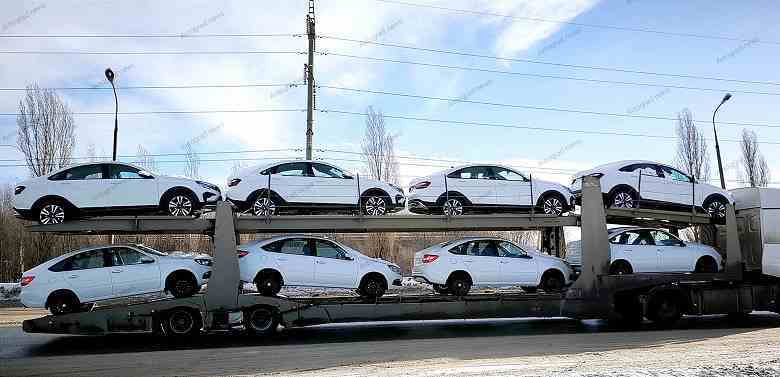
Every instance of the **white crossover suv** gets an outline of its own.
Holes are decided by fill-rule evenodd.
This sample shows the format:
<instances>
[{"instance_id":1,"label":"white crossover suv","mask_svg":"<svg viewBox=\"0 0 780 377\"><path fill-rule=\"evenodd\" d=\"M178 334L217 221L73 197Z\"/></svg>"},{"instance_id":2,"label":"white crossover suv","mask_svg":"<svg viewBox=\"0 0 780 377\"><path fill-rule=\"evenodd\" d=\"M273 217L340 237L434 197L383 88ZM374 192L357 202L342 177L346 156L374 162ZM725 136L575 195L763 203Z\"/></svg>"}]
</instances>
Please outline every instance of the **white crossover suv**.
<instances>
[{"instance_id":1,"label":"white crossover suv","mask_svg":"<svg viewBox=\"0 0 780 377\"><path fill-rule=\"evenodd\" d=\"M189 216L194 214L205 206L214 204L221 199L220 189L215 185L205 182L184 178L165 176L146 171L141 167L126 163L112 162L95 162L75 165L44 176L34 178L20 183L15 187L14 208L17 216L45 224L56 224L72 218L88 215L105 214L123 214L153 212L162 212L174 216Z\"/></svg>"},{"instance_id":2,"label":"white crossover suv","mask_svg":"<svg viewBox=\"0 0 780 377\"><path fill-rule=\"evenodd\" d=\"M401 286L401 270L399 266L390 262L366 256L357 251L337 242L323 238L300 235L288 235L262 240L257 240L238 246L240 277L242 281L255 283L259 292L265 295L273 296L279 292L282 286L308 286L356 289L361 296L369 298L376 298L383 295L390 284Z\"/></svg>"},{"instance_id":3,"label":"white crossover suv","mask_svg":"<svg viewBox=\"0 0 780 377\"><path fill-rule=\"evenodd\" d=\"M197 293L211 275L212 258L208 256L187 254L180 256L171 256L140 244L109 245L84 248L52 259L23 273L21 281L21 301L24 306L32 308L47 308L54 314L61 314L79 311L83 304L103 300L156 292L166 291L177 297L187 297Z\"/></svg>"},{"instance_id":4,"label":"white crossover suv","mask_svg":"<svg viewBox=\"0 0 780 377\"><path fill-rule=\"evenodd\" d=\"M610 274L623 274L651 272L686 272L715 273L719 271L723 264L723 259L720 253L710 246L695 243L685 242L667 231L654 228L628 227L608 229L610 248ZM566 260L577 269L581 264L581 241L574 241L567 244L567 253Z\"/></svg>"},{"instance_id":5,"label":"white crossover suv","mask_svg":"<svg viewBox=\"0 0 780 377\"><path fill-rule=\"evenodd\" d=\"M393 185L379 181L355 176L334 165L320 161L295 160L278 162L268 165L248 168L229 178L226 197L242 211L249 212L256 216L268 216L282 212L353 211L359 208L366 215L382 215L404 209L406 200L403 190Z\"/></svg>"},{"instance_id":6,"label":"white crossover suv","mask_svg":"<svg viewBox=\"0 0 780 377\"><path fill-rule=\"evenodd\" d=\"M453 216L471 212L489 212L526 211L536 207L541 213L559 215L572 209L572 196L568 188L559 184L538 179L532 179L528 176L506 167L494 165L468 165L449 169L421 178L414 179L410 185L408 199L410 212L424 214L437 213Z\"/></svg>"},{"instance_id":7,"label":"white crossover suv","mask_svg":"<svg viewBox=\"0 0 780 377\"><path fill-rule=\"evenodd\" d=\"M607 164L575 174L572 181L572 189L578 201L581 194L582 177L592 175L600 177L602 190L606 205L619 208L633 208L639 205L664 209L690 211L693 206L707 212L713 217L723 219L726 213L726 205L735 203L731 193L718 187L705 183L700 182L670 166L656 162L633 160L631 161L621 161Z\"/></svg>"},{"instance_id":8,"label":"white crossover suv","mask_svg":"<svg viewBox=\"0 0 780 377\"><path fill-rule=\"evenodd\" d=\"M457 296L465 296L473 286L486 285L518 285L529 291L533 291L538 287L545 291L559 291L570 284L574 271L564 260L544 254L527 246L521 247L510 241L494 238L473 237L446 242L429 247L415 254L412 275L415 279L432 284L435 291L441 294L450 293Z\"/></svg>"}]
</instances>

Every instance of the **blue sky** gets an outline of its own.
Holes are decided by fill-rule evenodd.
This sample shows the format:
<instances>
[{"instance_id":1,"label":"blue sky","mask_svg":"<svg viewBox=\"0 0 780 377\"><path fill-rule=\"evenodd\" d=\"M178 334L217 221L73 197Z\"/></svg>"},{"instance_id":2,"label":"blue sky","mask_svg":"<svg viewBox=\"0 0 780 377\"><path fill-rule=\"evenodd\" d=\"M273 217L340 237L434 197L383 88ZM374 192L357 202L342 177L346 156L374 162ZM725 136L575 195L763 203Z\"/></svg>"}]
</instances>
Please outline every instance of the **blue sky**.
<instances>
[{"instance_id":1,"label":"blue sky","mask_svg":"<svg viewBox=\"0 0 780 377\"><path fill-rule=\"evenodd\" d=\"M769 82L765 84L685 78L576 68L428 52L322 38L317 40L317 50L329 53L314 58L318 85L513 105L641 116L673 117L686 106L710 138L712 111L726 91L764 92L769 94L734 93L734 98L720 110L718 121L769 125L748 127L763 141L780 142L780 117L773 112L780 97L780 78L776 69L780 35L775 19L780 5L770 1L651 1L647 0L449 1L408 0L417 4L515 16L508 18L370 0L317 0L317 30L319 35L551 63L749 81ZM36 80L43 87L86 86L108 87L102 76L106 66L119 71L120 113L142 111L284 109L305 109L305 87L206 88L202 89L120 89L133 85L262 84L301 83L305 56L298 54L249 54L245 51L306 51L305 37L197 37L223 33L303 33L307 1L151 1L4 1L0 18L0 34L188 34L183 38L0 38L0 51L231 51L237 54L162 55L66 55L0 54L0 88L20 88ZM565 183L574 171L621 159L674 160L674 139L599 135L428 122L387 118L388 128L396 135L399 155L418 158L505 163L545 178ZM190 141L203 160L303 157L303 150L256 153L214 153L304 147L305 112L235 113L181 115L120 115L119 155L134 155L140 144L152 154L183 153L182 144ZM675 121L537 110L319 88L317 108L362 113L368 105L394 116L533 127L674 136ZM315 148L358 152L363 130L363 117L318 111L315 126ZM77 115L77 156L86 156L90 143L100 155L110 155L113 123L111 116ZM714 89L710 91L602 83L429 67L335 56L340 54L519 73ZM111 90L59 91L75 112L113 112ZM737 143L743 126L720 124L719 133L727 179L736 180ZM402 158L402 182L443 168L450 163ZM234 161L202 161L202 177L223 185ZM319 151L314 155L358 172L362 167L354 154ZM15 144L15 116L0 116L0 144ZM15 113L23 91L0 91L0 113ZM184 174L182 156L156 157L161 173ZM0 167L0 182L14 182L27 176L24 167ZM777 143L760 145L779 182ZM0 146L0 160L22 159L18 151ZM666 33L729 37L733 40L671 35ZM577 24L533 21L528 18L567 21ZM628 31L622 28L652 30L657 32Z\"/></svg>"}]
</instances>

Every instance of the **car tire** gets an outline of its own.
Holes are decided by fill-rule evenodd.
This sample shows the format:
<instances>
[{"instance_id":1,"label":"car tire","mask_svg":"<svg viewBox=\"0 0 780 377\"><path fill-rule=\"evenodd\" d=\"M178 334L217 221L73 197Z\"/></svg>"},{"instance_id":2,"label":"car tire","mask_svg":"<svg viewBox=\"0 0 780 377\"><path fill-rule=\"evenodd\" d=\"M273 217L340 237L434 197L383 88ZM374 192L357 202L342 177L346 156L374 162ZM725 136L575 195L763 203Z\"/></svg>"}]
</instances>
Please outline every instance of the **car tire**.
<instances>
[{"instance_id":1,"label":"car tire","mask_svg":"<svg viewBox=\"0 0 780 377\"><path fill-rule=\"evenodd\" d=\"M365 194L361 196L361 210L364 215L373 216L382 216L387 214L388 208L390 204L390 199L385 195Z\"/></svg>"},{"instance_id":2,"label":"car tire","mask_svg":"<svg viewBox=\"0 0 780 377\"><path fill-rule=\"evenodd\" d=\"M728 202L721 198L715 197L711 199L707 199L703 206L704 210L712 217L719 220L725 219Z\"/></svg>"},{"instance_id":3,"label":"car tire","mask_svg":"<svg viewBox=\"0 0 780 377\"><path fill-rule=\"evenodd\" d=\"M52 295L48 300L48 307L52 315L60 315L78 312L81 305L77 297L71 292L60 292Z\"/></svg>"},{"instance_id":4,"label":"car tire","mask_svg":"<svg viewBox=\"0 0 780 377\"><path fill-rule=\"evenodd\" d=\"M195 198L193 194L182 191L177 191L168 195L163 203L163 207L166 213L170 216L180 217L193 216L197 208L197 198Z\"/></svg>"},{"instance_id":5,"label":"car tire","mask_svg":"<svg viewBox=\"0 0 780 377\"><path fill-rule=\"evenodd\" d=\"M455 274L448 279L447 288L449 292L458 297L462 297L467 295L471 289L472 283L471 279L467 275L460 273L462 274Z\"/></svg>"},{"instance_id":6,"label":"car tire","mask_svg":"<svg viewBox=\"0 0 780 377\"><path fill-rule=\"evenodd\" d=\"M68 217L67 205L62 200L54 199L49 199L41 203L38 207L38 220L39 224L47 225L64 223Z\"/></svg>"},{"instance_id":7,"label":"car tire","mask_svg":"<svg viewBox=\"0 0 780 377\"><path fill-rule=\"evenodd\" d=\"M560 216L567 211L567 205L565 200L561 195L557 194L547 194L540 200L542 212L549 215Z\"/></svg>"},{"instance_id":8,"label":"car tire","mask_svg":"<svg viewBox=\"0 0 780 377\"><path fill-rule=\"evenodd\" d=\"M376 275L369 275L363 278L358 289L359 296L370 299L375 299L383 296L387 289L387 284L384 278Z\"/></svg>"},{"instance_id":9,"label":"car tire","mask_svg":"<svg viewBox=\"0 0 780 377\"><path fill-rule=\"evenodd\" d=\"M169 336L177 338L182 337L191 337L199 334L202 326L202 320L199 314L193 310L188 308L175 308L166 312L162 319L162 325L165 333Z\"/></svg>"},{"instance_id":10,"label":"car tire","mask_svg":"<svg viewBox=\"0 0 780 377\"><path fill-rule=\"evenodd\" d=\"M432 288L434 292L440 295L448 295L450 292L447 286L438 284L434 284L433 283Z\"/></svg>"},{"instance_id":11,"label":"car tire","mask_svg":"<svg viewBox=\"0 0 780 377\"><path fill-rule=\"evenodd\" d=\"M629 263L623 260L619 260L614 262L610 265L609 272L610 275L625 275L633 273L633 269Z\"/></svg>"},{"instance_id":12,"label":"car tire","mask_svg":"<svg viewBox=\"0 0 780 377\"><path fill-rule=\"evenodd\" d=\"M539 287L546 292L560 292L564 289L565 285L565 279L563 275L560 271L556 270L547 270L542 276Z\"/></svg>"},{"instance_id":13,"label":"car tire","mask_svg":"<svg viewBox=\"0 0 780 377\"><path fill-rule=\"evenodd\" d=\"M243 310L243 320L244 326L248 334L258 336L266 336L273 335L276 331L280 322L280 317L278 311L274 308L270 306L260 305Z\"/></svg>"},{"instance_id":14,"label":"car tire","mask_svg":"<svg viewBox=\"0 0 780 377\"><path fill-rule=\"evenodd\" d=\"M264 296L276 296L280 292L282 285L281 277L277 273L273 272L264 272L255 280L255 284L258 291Z\"/></svg>"},{"instance_id":15,"label":"car tire","mask_svg":"<svg viewBox=\"0 0 780 377\"><path fill-rule=\"evenodd\" d=\"M443 215L448 216L459 216L465 214L465 208L463 199L459 197L454 197L445 198L445 199L441 207L441 211Z\"/></svg>"},{"instance_id":16,"label":"car tire","mask_svg":"<svg viewBox=\"0 0 780 377\"><path fill-rule=\"evenodd\" d=\"M714 258L708 256L700 257L695 266L694 272L699 273L718 273L718 265Z\"/></svg>"},{"instance_id":17,"label":"car tire","mask_svg":"<svg viewBox=\"0 0 780 377\"><path fill-rule=\"evenodd\" d=\"M610 197L609 207L614 208L633 208L637 207L639 199L633 190L626 188L617 188Z\"/></svg>"},{"instance_id":18,"label":"car tire","mask_svg":"<svg viewBox=\"0 0 780 377\"><path fill-rule=\"evenodd\" d=\"M199 291L197 281L191 273L179 272L177 273L173 273L167 280L166 288L175 298L183 298L192 296Z\"/></svg>"},{"instance_id":19,"label":"car tire","mask_svg":"<svg viewBox=\"0 0 780 377\"><path fill-rule=\"evenodd\" d=\"M261 194L252 201L250 209L251 213L255 216L263 217L272 216L276 214L278 205L277 201L271 196L265 194Z\"/></svg>"}]
</instances>

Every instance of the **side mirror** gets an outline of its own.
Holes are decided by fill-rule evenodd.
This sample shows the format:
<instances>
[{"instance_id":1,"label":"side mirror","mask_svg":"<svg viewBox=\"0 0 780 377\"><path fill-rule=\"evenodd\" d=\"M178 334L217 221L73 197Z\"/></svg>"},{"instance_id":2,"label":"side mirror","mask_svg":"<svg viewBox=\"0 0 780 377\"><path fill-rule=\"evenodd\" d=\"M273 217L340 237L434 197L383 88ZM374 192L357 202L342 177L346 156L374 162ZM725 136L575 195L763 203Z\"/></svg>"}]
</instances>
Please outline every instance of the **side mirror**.
<instances>
[{"instance_id":1,"label":"side mirror","mask_svg":"<svg viewBox=\"0 0 780 377\"><path fill-rule=\"evenodd\" d=\"M353 261L354 259L354 258L348 255L345 255L344 254L343 259L349 261Z\"/></svg>"},{"instance_id":2,"label":"side mirror","mask_svg":"<svg viewBox=\"0 0 780 377\"><path fill-rule=\"evenodd\" d=\"M144 256L140 258L140 263L143 264L150 264L155 262L155 260L153 258Z\"/></svg>"},{"instance_id":3,"label":"side mirror","mask_svg":"<svg viewBox=\"0 0 780 377\"><path fill-rule=\"evenodd\" d=\"M143 170L142 170L137 173L142 177L148 179L154 178L154 177L150 172Z\"/></svg>"},{"instance_id":4,"label":"side mirror","mask_svg":"<svg viewBox=\"0 0 780 377\"><path fill-rule=\"evenodd\" d=\"M346 175L342 176L345 178L343 179L354 179L354 177L349 175L344 174Z\"/></svg>"}]
</instances>

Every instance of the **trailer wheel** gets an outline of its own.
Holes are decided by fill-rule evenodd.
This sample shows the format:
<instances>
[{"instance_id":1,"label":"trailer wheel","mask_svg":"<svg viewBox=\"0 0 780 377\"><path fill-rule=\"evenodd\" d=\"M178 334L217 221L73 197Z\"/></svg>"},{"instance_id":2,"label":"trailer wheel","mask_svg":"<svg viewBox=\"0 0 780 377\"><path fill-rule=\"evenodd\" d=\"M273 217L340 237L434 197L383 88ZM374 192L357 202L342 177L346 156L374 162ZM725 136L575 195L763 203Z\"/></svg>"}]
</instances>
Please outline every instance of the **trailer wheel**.
<instances>
[{"instance_id":1,"label":"trailer wheel","mask_svg":"<svg viewBox=\"0 0 780 377\"><path fill-rule=\"evenodd\" d=\"M648 318L655 323L663 327L671 327L682 317L682 309L679 296L671 292L659 292L652 297L648 305Z\"/></svg>"},{"instance_id":2,"label":"trailer wheel","mask_svg":"<svg viewBox=\"0 0 780 377\"><path fill-rule=\"evenodd\" d=\"M456 273L458 272L452 274L448 281L447 287L450 292L454 295L458 297L464 296L468 294L472 285L472 282L469 276L465 273Z\"/></svg>"},{"instance_id":3,"label":"trailer wheel","mask_svg":"<svg viewBox=\"0 0 780 377\"><path fill-rule=\"evenodd\" d=\"M202 326L202 322L200 316L190 309L186 308L176 308L167 312L162 322L166 335L174 337L186 337L198 335Z\"/></svg>"},{"instance_id":4,"label":"trailer wheel","mask_svg":"<svg viewBox=\"0 0 780 377\"><path fill-rule=\"evenodd\" d=\"M274 334L280 322L279 314L274 308L267 306L256 306L243 311L243 320L246 331L251 335L266 336Z\"/></svg>"},{"instance_id":5,"label":"trailer wheel","mask_svg":"<svg viewBox=\"0 0 780 377\"><path fill-rule=\"evenodd\" d=\"M634 295L622 295L615 297L614 309L618 316L616 322L620 327L629 328L636 328L643 322L643 308L638 296Z\"/></svg>"}]
</instances>

